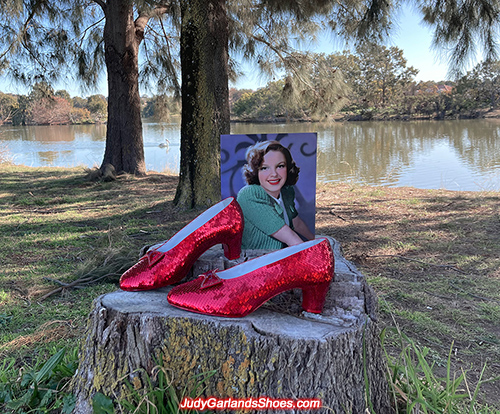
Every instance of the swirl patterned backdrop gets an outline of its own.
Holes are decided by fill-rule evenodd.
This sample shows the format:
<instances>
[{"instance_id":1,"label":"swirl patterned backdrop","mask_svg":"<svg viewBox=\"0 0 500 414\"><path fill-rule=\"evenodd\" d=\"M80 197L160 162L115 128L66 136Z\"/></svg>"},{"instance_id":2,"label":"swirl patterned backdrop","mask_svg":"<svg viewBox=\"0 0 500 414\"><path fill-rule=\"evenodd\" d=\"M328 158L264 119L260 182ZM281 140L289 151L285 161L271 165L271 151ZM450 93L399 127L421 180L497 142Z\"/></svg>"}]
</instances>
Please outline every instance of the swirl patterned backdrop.
<instances>
[{"instance_id":1,"label":"swirl patterned backdrop","mask_svg":"<svg viewBox=\"0 0 500 414\"><path fill-rule=\"evenodd\" d=\"M232 196L236 196L241 188L246 185L242 172L242 168L246 162L245 155L248 148L258 142L269 140L276 140L289 149L296 164L300 169L299 180L295 186L296 198L296 204L299 214L314 234L315 224L316 167L317 143L317 133L283 133L281 134L255 134L221 135L221 193L222 199Z\"/></svg>"}]
</instances>

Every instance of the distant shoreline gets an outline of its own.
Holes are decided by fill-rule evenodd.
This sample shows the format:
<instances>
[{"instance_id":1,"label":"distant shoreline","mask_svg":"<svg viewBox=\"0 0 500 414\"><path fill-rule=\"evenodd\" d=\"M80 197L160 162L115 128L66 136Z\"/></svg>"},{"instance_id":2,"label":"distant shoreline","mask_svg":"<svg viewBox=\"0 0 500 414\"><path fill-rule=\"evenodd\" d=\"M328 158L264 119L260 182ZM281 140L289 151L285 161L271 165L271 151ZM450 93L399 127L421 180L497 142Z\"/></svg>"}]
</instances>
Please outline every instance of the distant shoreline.
<instances>
[{"instance_id":1,"label":"distant shoreline","mask_svg":"<svg viewBox=\"0 0 500 414\"><path fill-rule=\"evenodd\" d=\"M292 123L290 122L303 123L332 122L347 122L370 121L420 121L424 120L433 121L450 120L473 119L491 119L500 118L500 109L480 109L472 110L469 114L465 114L440 117L442 116L410 115L394 115L378 114L375 112L367 112L363 114L338 114L327 117L321 120L309 118L291 118L283 117L255 118L241 119L237 118L231 119L231 123Z\"/></svg>"},{"instance_id":2,"label":"distant shoreline","mask_svg":"<svg viewBox=\"0 0 500 414\"><path fill-rule=\"evenodd\" d=\"M262 124L269 123L273 124L292 123L310 123L333 122L349 122L372 121L434 121L451 120L474 119L495 119L500 118L500 109L481 109L471 110L469 114L465 114L440 117L441 116L411 115L395 115L379 114L375 112L367 112L363 114L337 114L326 117L324 119L277 117L253 118L247 118L243 119L235 117L231 118L230 122L235 124L239 123L243 124L248 123ZM66 125L70 126L75 125L106 125L108 122L97 122L93 123L55 124L31 124L23 126L61 126ZM180 121L180 115L172 115L170 119L156 120L150 117L146 118L142 118L142 121L163 122ZM0 123L0 127L7 126L13 126L12 123Z\"/></svg>"}]
</instances>

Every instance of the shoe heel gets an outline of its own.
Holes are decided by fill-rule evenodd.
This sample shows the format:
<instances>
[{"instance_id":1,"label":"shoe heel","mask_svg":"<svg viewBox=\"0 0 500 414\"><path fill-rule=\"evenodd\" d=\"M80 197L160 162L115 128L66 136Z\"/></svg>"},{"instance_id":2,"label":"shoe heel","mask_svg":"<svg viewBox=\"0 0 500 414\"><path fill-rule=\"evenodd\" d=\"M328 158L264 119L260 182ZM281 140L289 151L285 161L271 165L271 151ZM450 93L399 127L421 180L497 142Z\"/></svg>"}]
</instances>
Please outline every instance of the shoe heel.
<instances>
[{"instance_id":1,"label":"shoe heel","mask_svg":"<svg viewBox=\"0 0 500 414\"><path fill-rule=\"evenodd\" d=\"M303 296L302 301L302 306L304 311L312 313L321 313L324 305L329 288L331 282L322 283L302 288L302 292Z\"/></svg>"},{"instance_id":2,"label":"shoe heel","mask_svg":"<svg viewBox=\"0 0 500 414\"><path fill-rule=\"evenodd\" d=\"M228 241L228 243L223 243L224 255L228 260L235 260L239 258L241 254L241 245L242 235L241 231L239 235L238 233L233 239Z\"/></svg>"}]
</instances>

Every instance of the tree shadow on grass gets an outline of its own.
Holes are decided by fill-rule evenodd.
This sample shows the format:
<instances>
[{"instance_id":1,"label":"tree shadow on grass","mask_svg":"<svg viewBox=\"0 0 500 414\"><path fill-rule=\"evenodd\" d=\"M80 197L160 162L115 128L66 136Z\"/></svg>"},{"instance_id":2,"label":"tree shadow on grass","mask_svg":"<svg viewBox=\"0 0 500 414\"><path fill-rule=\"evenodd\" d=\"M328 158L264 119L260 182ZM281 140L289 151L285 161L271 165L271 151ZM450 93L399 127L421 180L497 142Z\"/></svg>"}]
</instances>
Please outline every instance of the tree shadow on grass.
<instances>
[{"instance_id":1,"label":"tree shadow on grass","mask_svg":"<svg viewBox=\"0 0 500 414\"><path fill-rule=\"evenodd\" d=\"M126 177L107 183L86 181L79 170L50 170L44 171L24 169L20 171L6 172L2 177L1 189L2 199L0 229L2 252L0 256L5 269L22 269L9 272L17 277L29 267L29 274L36 279L49 275L67 280L73 278L72 269L80 266L83 260L93 261L100 256L103 263L109 260L110 255L124 255L122 262L132 264L137 259L140 248L146 244L153 244L170 237L184 225L196 212L185 213L175 208L172 203L177 177L157 174L142 178Z\"/></svg>"}]
</instances>

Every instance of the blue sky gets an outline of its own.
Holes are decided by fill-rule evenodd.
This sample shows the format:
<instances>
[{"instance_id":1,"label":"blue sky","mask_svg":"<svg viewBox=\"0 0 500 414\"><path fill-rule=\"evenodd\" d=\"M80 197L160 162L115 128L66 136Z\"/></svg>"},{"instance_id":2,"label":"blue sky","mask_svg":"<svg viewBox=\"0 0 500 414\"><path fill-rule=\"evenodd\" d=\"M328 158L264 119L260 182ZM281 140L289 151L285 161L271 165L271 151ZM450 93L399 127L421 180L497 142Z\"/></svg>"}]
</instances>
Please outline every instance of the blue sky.
<instances>
[{"instance_id":1,"label":"blue sky","mask_svg":"<svg viewBox=\"0 0 500 414\"><path fill-rule=\"evenodd\" d=\"M436 51L432 49L432 34L430 29L421 23L421 18L407 6L395 16L395 28L385 46L396 46L404 51L404 56L407 60L407 65L412 66L419 70L416 80L428 80L439 81L447 79L447 67L446 56L442 56ZM257 68L249 64L242 64L241 68L245 73L234 86L240 89L246 88L256 89L265 85L270 80L258 74ZM311 45L310 50L327 54L343 51L346 47L343 43L332 38L331 34L325 33L318 39L317 43ZM72 80L56 85L55 89L66 89L72 97L76 95L83 96L89 95L81 92ZM29 91L15 86L5 79L0 78L0 91L14 93L27 94ZM99 91L94 92L107 95L107 86L105 80L103 80Z\"/></svg>"},{"instance_id":2,"label":"blue sky","mask_svg":"<svg viewBox=\"0 0 500 414\"><path fill-rule=\"evenodd\" d=\"M396 46L404 51L404 56L407 60L407 66L412 66L420 71L415 80L420 81L432 80L437 81L446 80L448 68L447 64L446 57L436 51L432 47L432 33L430 28L421 22L421 17L417 14L409 7L405 7L396 15L394 21L395 27L385 46ZM234 86L241 89L246 88L254 89L265 85L270 80L262 77L252 65L243 65L246 75L241 77ZM346 48L342 41L335 40L330 34L326 33L318 38L317 44L312 44L309 50L320 53L329 54L342 51Z\"/></svg>"}]
</instances>

